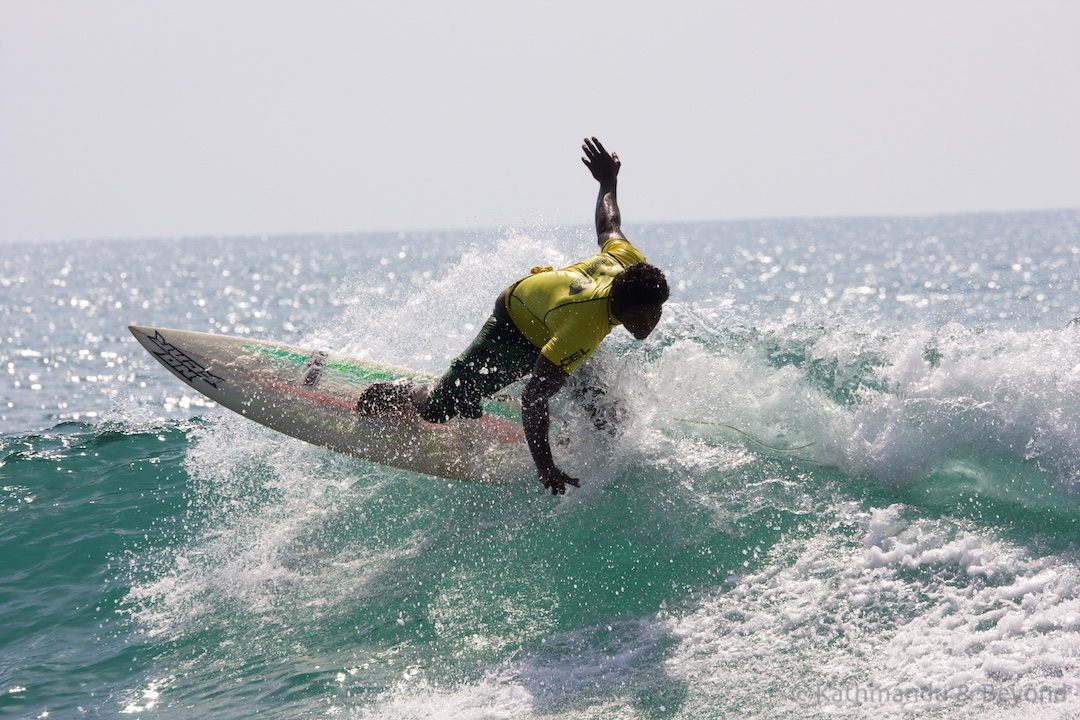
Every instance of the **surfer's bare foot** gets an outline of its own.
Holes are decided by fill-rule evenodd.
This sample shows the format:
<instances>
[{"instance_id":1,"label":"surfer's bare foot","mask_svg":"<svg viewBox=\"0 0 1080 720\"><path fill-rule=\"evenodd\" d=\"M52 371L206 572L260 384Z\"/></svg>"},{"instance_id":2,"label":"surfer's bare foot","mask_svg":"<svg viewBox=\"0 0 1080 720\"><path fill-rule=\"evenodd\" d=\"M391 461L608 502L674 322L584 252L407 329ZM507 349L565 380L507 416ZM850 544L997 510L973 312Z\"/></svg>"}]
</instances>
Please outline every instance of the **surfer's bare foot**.
<instances>
[{"instance_id":1,"label":"surfer's bare foot","mask_svg":"<svg viewBox=\"0 0 1080 720\"><path fill-rule=\"evenodd\" d=\"M356 406L357 413L363 416L382 416L400 413L411 407L411 398L415 383L411 378L401 378L391 382L381 382L372 384L361 393Z\"/></svg>"}]
</instances>

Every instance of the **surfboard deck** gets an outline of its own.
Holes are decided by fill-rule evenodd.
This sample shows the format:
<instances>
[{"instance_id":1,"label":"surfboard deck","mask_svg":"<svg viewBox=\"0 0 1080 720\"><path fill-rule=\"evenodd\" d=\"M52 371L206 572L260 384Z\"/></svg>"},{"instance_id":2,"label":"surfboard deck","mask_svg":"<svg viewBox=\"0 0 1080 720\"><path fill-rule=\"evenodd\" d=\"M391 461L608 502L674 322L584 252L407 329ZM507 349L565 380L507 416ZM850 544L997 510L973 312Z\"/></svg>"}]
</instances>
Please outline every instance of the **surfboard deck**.
<instances>
[{"instance_id":1,"label":"surfboard deck","mask_svg":"<svg viewBox=\"0 0 1080 720\"><path fill-rule=\"evenodd\" d=\"M128 328L146 350L188 386L221 405L263 425L296 438L384 465L440 477L494 484L523 480L532 475L532 464L520 422L520 405L510 397L486 402L484 416L476 420L456 418L444 424L429 424L413 414L382 417L362 417L354 410L360 393L370 384L409 376L420 382L432 382L432 375L316 349L212 333L132 325Z\"/></svg>"}]
</instances>

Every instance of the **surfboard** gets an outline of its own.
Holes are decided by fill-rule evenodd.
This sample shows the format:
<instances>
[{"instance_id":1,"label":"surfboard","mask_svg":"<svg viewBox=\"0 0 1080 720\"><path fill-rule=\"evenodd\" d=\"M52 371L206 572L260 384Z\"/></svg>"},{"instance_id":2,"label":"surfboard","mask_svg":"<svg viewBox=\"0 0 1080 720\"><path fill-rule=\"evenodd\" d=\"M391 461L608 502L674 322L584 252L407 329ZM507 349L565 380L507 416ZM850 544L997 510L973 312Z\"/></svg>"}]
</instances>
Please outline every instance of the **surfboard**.
<instances>
[{"instance_id":1,"label":"surfboard","mask_svg":"<svg viewBox=\"0 0 1080 720\"><path fill-rule=\"evenodd\" d=\"M362 417L354 410L360 393L370 384L409 376L420 382L433 382L432 375L321 350L213 333L130 325L129 329L144 348L186 385L217 403L252 420L289 436L380 464L439 477L493 484L529 479L533 468L520 421L520 404L510 396L487 401L483 417L474 420L456 418L444 424L430 424L411 414L388 417Z\"/></svg>"}]
</instances>

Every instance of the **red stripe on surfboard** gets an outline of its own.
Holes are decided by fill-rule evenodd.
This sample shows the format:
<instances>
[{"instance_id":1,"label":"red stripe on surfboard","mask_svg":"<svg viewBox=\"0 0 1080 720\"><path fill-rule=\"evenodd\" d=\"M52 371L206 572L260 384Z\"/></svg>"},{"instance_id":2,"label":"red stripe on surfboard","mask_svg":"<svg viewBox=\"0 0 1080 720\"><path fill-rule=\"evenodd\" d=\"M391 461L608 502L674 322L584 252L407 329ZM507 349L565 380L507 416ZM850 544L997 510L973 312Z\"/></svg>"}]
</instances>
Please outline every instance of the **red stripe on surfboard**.
<instances>
[{"instance_id":1,"label":"red stripe on surfboard","mask_svg":"<svg viewBox=\"0 0 1080 720\"><path fill-rule=\"evenodd\" d=\"M355 402L335 398L323 395L272 380L255 376L253 380L262 385L289 394L332 406L349 410L355 410ZM523 430L518 424L488 415L484 415L477 420L492 434L493 438L502 443L516 443L524 440ZM448 429L439 424L429 423L432 430L444 431Z\"/></svg>"},{"instance_id":2,"label":"red stripe on surfboard","mask_svg":"<svg viewBox=\"0 0 1080 720\"><path fill-rule=\"evenodd\" d=\"M346 409L355 409L356 403L335 398L296 388L292 386L256 376L253 379L258 383L267 387L290 394L319 402L323 404L330 405Z\"/></svg>"}]
</instances>

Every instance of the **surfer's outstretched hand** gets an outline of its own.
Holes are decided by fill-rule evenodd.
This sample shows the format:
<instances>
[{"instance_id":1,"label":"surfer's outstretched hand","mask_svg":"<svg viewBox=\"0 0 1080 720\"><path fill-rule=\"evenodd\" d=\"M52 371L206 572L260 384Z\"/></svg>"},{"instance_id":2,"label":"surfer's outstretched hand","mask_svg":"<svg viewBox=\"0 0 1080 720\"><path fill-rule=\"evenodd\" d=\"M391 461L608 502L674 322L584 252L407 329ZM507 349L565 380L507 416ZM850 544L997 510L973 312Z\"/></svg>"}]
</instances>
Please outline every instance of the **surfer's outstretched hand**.
<instances>
[{"instance_id":1,"label":"surfer's outstretched hand","mask_svg":"<svg viewBox=\"0 0 1080 720\"><path fill-rule=\"evenodd\" d=\"M602 184L615 181L622 163L615 153L608 153L596 137L586 138L582 147L586 156L581 159L589 169L594 178Z\"/></svg>"},{"instance_id":2,"label":"surfer's outstretched hand","mask_svg":"<svg viewBox=\"0 0 1080 720\"><path fill-rule=\"evenodd\" d=\"M580 481L576 478L572 477L555 467L550 467L552 468L539 471L539 480L546 489L550 489L552 495L558 495L565 494L567 484L580 488Z\"/></svg>"}]
</instances>

